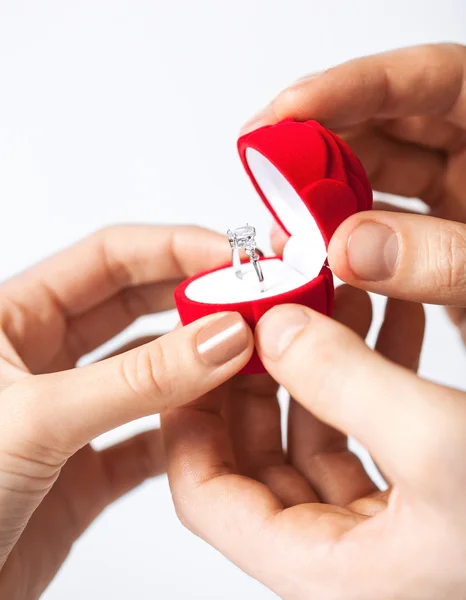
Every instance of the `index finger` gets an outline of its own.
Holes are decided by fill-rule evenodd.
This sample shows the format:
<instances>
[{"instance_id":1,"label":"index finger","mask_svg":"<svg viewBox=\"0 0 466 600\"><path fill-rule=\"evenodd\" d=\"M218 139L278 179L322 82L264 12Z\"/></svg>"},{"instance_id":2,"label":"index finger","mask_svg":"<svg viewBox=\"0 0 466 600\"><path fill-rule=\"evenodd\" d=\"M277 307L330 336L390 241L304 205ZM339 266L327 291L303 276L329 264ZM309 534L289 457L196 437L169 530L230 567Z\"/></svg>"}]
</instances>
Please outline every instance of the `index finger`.
<instances>
[{"instance_id":1,"label":"index finger","mask_svg":"<svg viewBox=\"0 0 466 600\"><path fill-rule=\"evenodd\" d=\"M282 92L260 113L244 127L243 133L291 117L300 121L314 119L331 128L342 128L359 124L371 119L388 119L419 115L431 115L442 116L452 123L461 126L466 126L466 87L464 83L466 68L466 48L458 44L438 44L406 48L352 60L322 73L305 78Z\"/></svg>"},{"instance_id":2,"label":"index finger","mask_svg":"<svg viewBox=\"0 0 466 600\"><path fill-rule=\"evenodd\" d=\"M3 285L2 291L12 300L21 300L22 307L30 301L35 308L45 292L48 306L51 298L66 316L74 316L86 311L126 288L145 284L182 279L202 270L222 264L229 256L228 245L220 234L194 226L154 226L131 225L107 227L88 237L60 253L49 258Z\"/></svg>"},{"instance_id":3,"label":"index finger","mask_svg":"<svg viewBox=\"0 0 466 600\"><path fill-rule=\"evenodd\" d=\"M282 510L283 506L277 496L264 484L239 474L223 411L223 395L229 393L223 388L217 388L199 400L183 407L165 412L161 417L162 430L167 461L169 481L177 514L186 527L213 545L231 560L249 572L257 568L257 559L269 551L271 544L268 523L274 515Z\"/></svg>"}]
</instances>

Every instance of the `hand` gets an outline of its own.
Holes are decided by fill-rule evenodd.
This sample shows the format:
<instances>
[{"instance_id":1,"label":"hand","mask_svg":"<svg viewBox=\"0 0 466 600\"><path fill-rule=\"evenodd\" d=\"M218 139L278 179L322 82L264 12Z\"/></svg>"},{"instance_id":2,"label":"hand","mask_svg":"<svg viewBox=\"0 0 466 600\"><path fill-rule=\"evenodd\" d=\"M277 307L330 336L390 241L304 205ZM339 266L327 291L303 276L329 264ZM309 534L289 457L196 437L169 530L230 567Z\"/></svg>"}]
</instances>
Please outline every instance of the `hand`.
<instances>
[{"instance_id":1,"label":"hand","mask_svg":"<svg viewBox=\"0 0 466 600\"><path fill-rule=\"evenodd\" d=\"M329 248L330 265L337 276L350 284L382 294L415 301L456 306L448 311L466 339L466 227L466 130L466 47L446 44L410 48L358 59L304 79L284 91L245 127L245 131L289 117L299 120L315 119L344 137L362 161L375 190L424 200L432 217L379 211L358 214L347 220L334 236Z\"/></svg>"},{"instance_id":2,"label":"hand","mask_svg":"<svg viewBox=\"0 0 466 600\"><path fill-rule=\"evenodd\" d=\"M415 376L424 325L421 306L391 299L375 352L367 348L359 336L364 336L371 322L365 293L343 287L337 291L336 317L341 324L301 306L277 306L262 318L255 333L260 355L273 378L288 389L295 400L290 405L287 455L283 453L275 388L269 383L241 377L197 402L165 413L162 420L172 492L179 516L186 526L284 599L355 600L397 599L459 600L465 597L466 522L463 496L466 474L463 458L466 448L466 394L421 380ZM368 448L392 487L386 492L378 492L354 455L348 451L345 435L352 435Z\"/></svg>"},{"instance_id":3,"label":"hand","mask_svg":"<svg viewBox=\"0 0 466 600\"><path fill-rule=\"evenodd\" d=\"M10 600L31 600L39 597L65 558L75 540L107 505L146 479L165 470L159 430L148 432L99 453L87 445L94 437L123 423L191 401L227 380L247 363L253 347L251 332L237 313L210 316L140 347L89 366L74 368L78 359L119 332L139 316L172 308L175 284L188 275L227 260L229 249L222 236L193 227L110 227L1 286L0 290L0 597Z\"/></svg>"}]
</instances>

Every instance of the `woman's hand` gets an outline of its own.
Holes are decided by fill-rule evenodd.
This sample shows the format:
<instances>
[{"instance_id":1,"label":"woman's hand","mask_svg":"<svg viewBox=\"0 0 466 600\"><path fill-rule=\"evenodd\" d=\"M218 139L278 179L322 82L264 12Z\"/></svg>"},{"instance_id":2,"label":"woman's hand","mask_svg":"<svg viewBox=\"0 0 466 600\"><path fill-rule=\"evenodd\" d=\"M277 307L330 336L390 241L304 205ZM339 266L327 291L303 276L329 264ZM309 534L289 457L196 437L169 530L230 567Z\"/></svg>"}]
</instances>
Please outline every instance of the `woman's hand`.
<instances>
[{"instance_id":1,"label":"woman's hand","mask_svg":"<svg viewBox=\"0 0 466 600\"><path fill-rule=\"evenodd\" d=\"M137 418L189 402L221 384L246 364L252 352L252 334L239 315L232 313L208 317L147 344L89 366L74 368L78 359L107 340L142 315L172 308L174 286L188 275L227 260L229 249L222 236L193 227L109 227L1 286L0 295L0 597L10 600L31 600L39 597L58 569L74 541L108 504L146 479L165 469L159 431L148 432L99 453L86 444L99 434Z\"/></svg>"},{"instance_id":2,"label":"woman's hand","mask_svg":"<svg viewBox=\"0 0 466 600\"><path fill-rule=\"evenodd\" d=\"M375 190L424 200L432 217L378 211L358 214L347 220L334 235L329 248L330 265L337 276L352 285L386 295L416 301L461 307L448 311L466 339L466 225L466 138L466 48L458 45L446 44L409 48L358 59L301 80L283 92L245 127L245 131L289 117L299 120L315 119L344 137L362 161Z\"/></svg>"},{"instance_id":3,"label":"woman's hand","mask_svg":"<svg viewBox=\"0 0 466 600\"><path fill-rule=\"evenodd\" d=\"M336 317L339 323L301 306L277 306L262 318L255 333L260 355L272 377L293 395L289 411L287 453L283 453L276 388L271 379L237 378L193 404L166 412L162 419L170 481L177 510L184 524L284 599L355 600L396 599L459 600L465 597L466 519L464 504L466 436L466 394L421 380L414 374L418 361L424 324L422 306L390 299L375 353L362 342L370 323L368 300L363 291L344 287L337 290ZM392 487L387 492L378 492L355 455L348 451L346 435L354 436L367 447Z\"/></svg>"}]
</instances>

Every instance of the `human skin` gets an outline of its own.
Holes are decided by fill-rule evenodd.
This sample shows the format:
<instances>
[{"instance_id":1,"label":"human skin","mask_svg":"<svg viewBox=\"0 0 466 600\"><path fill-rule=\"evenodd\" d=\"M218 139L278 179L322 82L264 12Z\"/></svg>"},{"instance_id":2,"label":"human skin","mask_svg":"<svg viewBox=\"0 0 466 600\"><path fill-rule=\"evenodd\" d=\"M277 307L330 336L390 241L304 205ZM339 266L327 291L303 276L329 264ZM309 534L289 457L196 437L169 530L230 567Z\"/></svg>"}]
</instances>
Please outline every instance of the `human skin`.
<instances>
[{"instance_id":1,"label":"human skin","mask_svg":"<svg viewBox=\"0 0 466 600\"><path fill-rule=\"evenodd\" d=\"M437 599L460 600L466 598L466 513L463 498L466 475L466 393L420 379L416 374L423 329L422 301L455 306L451 313L463 332L466 301L466 134L466 49L452 44L407 49L357 60L303 80L283 92L243 130L247 131L291 116L299 120L315 119L343 136L361 158L376 190L424 199L432 216L376 211L357 214L340 225L329 246L329 262L336 275L354 286L391 296L375 353L363 343L370 322L365 291L344 287L338 289L335 320L298 305L276 306L260 320L255 333L256 345L271 379L235 379L196 402L167 412L162 420L171 488L179 516L186 526L284 599L354 600ZM391 487L385 492L378 492L347 445L348 434L361 442L371 453ZM274 380L291 393L287 448L283 451ZM278 250L286 240L277 230L272 236Z\"/></svg>"},{"instance_id":2,"label":"human skin","mask_svg":"<svg viewBox=\"0 0 466 600\"><path fill-rule=\"evenodd\" d=\"M0 286L0 597L9 600L32 600L39 597L65 559L74 541L106 506L148 478L164 471L164 455L159 430L146 432L98 453L88 443L99 434L132 420L188 402L230 378L248 362L253 350L252 334L238 313L213 315L147 343L135 342L134 347L93 365L75 368L78 359L106 341L142 315L173 308L173 289L185 277L225 261L230 252L223 236L195 227L120 226L101 231Z\"/></svg>"},{"instance_id":3,"label":"human skin","mask_svg":"<svg viewBox=\"0 0 466 600\"><path fill-rule=\"evenodd\" d=\"M374 600L380 598L464 598L463 562L466 557L466 525L453 536L458 518L464 516L463 504L459 499L462 466L459 460L466 444L457 431L466 424L463 394L424 382L415 376L422 341L424 322L422 305L391 299L375 352L367 348L363 341L371 322L370 301L364 291L344 286L337 290L334 320L294 304L274 308L262 318L256 330L256 344L270 376L238 376L194 403L162 414L162 429L167 456L168 472L175 506L182 523L284 599ZM357 457L347 449L347 435L352 435L366 446L393 487L387 492L378 492ZM280 409L275 396L280 383L292 394L288 420L287 448L283 450Z\"/></svg>"},{"instance_id":4,"label":"human skin","mask_svg":"<svg viewBox=\"0 0 466 600\"><path fill-rule=\"evenodd\" d=\"M300 120L315 119L335 131L347 141L364 164L375 191L406 197L405 210L410 208L409 198L423 199L430 217L383 210L358 214L345 221L333 237L329 247L329 265L339 278L355 286L389 296L449 306L449 314L466 339L466 206L466 47L455 44L442 44L408 48L357 59L303 79L283 91L243 128L243 132L290 117ZM389 266L378 256L389 245ZM281 232L275 229L276 244L283 243ZM380 203L376 207L389 208Z\"/></svg>"}]
</instances>

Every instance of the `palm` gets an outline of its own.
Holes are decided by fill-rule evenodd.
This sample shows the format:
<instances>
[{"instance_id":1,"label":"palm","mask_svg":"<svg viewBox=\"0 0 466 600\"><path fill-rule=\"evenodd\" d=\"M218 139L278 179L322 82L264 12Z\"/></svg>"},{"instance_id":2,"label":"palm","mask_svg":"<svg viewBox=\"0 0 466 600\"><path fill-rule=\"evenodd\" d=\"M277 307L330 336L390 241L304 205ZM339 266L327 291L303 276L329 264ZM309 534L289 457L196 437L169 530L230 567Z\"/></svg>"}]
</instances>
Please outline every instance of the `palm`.
<instances>
[{"instance_id":1,"label":"palm","mask_svg":"<svg viewBox=\"0 0 466 600\"><path fill-rule=\"evenodd\" d=\"M106 506L148 477L158 474L163 468L163 454L158 431L150 431L102 452L95 451L90 445L86 445L67 461L49 492L31 518L5 564L2 575L5 581L17 582L20 572L26 598L36 597L47 583L52 579L66 557L75 541ZM62 346L67 336L47 337L47 343L37 331L36 343L28 347L28 362L36 372L52 372L72 366L76 359L69 349ZM154 450L160 451L157 457ZM65 326L62 333L67 334Z\"/></svg>"},{"instance_id":2,"label":"palm","mask_svg":"<svg viewBox=\"0 0 466 600\"><path fill-rule=\"evenodd\" d=\"M277 397L277 384L267 375L237 377L198 401L162 416L162 427L169 460L169 477L178 511L186 524L208 541L217 540L217 547L244 570L261 580L284 597L323 597L319 581L331 581L333 572L360 574L374 556L392 553L386 531L403 548L408 548L413 527L404 517L412 509L401 502L396 487L383 493L374 485L357 457L349 450L347 437L319 420L291 398L289 406L287 443L282 439L281 412ZM423 335L423 315L421 307L390 299L377 344L379 352L405 366L413 367L418 361ZM371 322L370 302L364 292L344 286L336 291L335 318L365 338ZM276 573L259 557L264 554L274 557L273 564L281 566ZM305 582L305 589L296 596L296 584L299 580ZM399 564L404 552L399 552L392 564ZM349 597L336 590L332 598ZM400 537L391 525L396 519ZM400 330L405 334L400 344Z\"/></svg>"}]
</instances>

